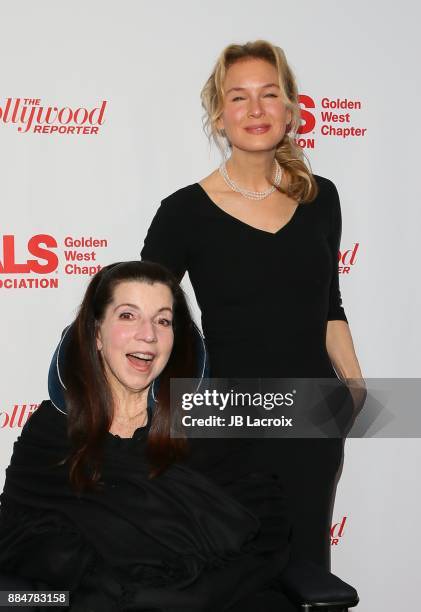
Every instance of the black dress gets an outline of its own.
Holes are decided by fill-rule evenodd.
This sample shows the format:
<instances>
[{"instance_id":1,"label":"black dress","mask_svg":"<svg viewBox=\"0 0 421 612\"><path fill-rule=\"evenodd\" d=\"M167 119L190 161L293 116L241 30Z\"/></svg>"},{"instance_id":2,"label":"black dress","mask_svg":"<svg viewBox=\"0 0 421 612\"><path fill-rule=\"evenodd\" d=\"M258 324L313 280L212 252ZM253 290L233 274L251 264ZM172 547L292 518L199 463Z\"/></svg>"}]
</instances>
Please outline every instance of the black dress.
<instances>
[{"instance_id":1,"label":"black dress","mask_svg":"<svg viewBox=\"0 0 421 612\"><path fill-rule=\"evenodd\" d=\"M341 231L341 215L339 198L335 185L326 178L315 176L319 187L318 197L311 203L300 203L290 221L274 234L254 228L225 212L214 203L198 183L182 188L163 201L150 226L141 255L143 259L161 263L173 271L179 279L188 271L202 316L202 326L209 354L212 377L261 378L298 378L337 377L326 350L326 330L328 320L347 320L341 301L338 276L338 254ZM285 487L289 515L293 525L292 557L309 559L328 567L330 558L329 529L336 481L343 455L343 439L269 439L254 445L256 452L255 461L262 461L267 469L279 474ZM220 440L218 445L213 441L203 440L200 447L213 449L208 459L223 472L224 466L241 463L241 456L247 456L247 442Z\"/></svg>"}]
</instances>

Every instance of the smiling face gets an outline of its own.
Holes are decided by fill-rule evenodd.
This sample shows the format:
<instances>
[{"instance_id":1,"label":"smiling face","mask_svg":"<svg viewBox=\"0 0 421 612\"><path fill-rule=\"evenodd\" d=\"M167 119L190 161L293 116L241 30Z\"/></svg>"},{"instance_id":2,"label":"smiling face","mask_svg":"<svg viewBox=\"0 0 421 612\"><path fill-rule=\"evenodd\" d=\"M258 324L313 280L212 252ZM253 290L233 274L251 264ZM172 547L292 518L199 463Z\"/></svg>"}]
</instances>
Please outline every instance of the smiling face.
<instances>
[{"instance_id":1,"label":"smiling face","mask_svg":"<svg viewBox=\"0 0 421 612\"><path fill-rule=\"evenodd\" d=\"M232 146L245 151L267 151L275 149L284 136L287 127L293 115L287 109L281 93L277 69L270 63L261 59L251 58L237 61L228 68L224 83L224 103L222 115L217 122L218 129L224 129L227 137Z\"/></svg>"},{"instance_id":2,"label":"smiling face","mask_svg":"<svg viewBox=\"0 0 421 612\"><path fill-rule=\"evenodd\" d=\"M97 348L101 354L107 380L114 395L120 397L126 393L136 393L146 390L152 382L163 370L170 356L174 340L172 324L173 312L173 297L169 288L161 283L150 284L138 281L120 282L115 288L112 301L106 308L104 317L98 328L97 335Z\"/></svg>"}]
</instances>

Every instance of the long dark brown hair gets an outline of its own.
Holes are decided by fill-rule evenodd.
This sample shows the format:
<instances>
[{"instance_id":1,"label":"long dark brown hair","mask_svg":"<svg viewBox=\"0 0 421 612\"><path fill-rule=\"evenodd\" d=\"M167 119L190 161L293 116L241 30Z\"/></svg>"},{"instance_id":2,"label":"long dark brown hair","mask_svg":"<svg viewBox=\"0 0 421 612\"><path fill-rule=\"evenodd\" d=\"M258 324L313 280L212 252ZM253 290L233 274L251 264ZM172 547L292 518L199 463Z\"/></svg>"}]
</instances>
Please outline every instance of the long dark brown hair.
<instances>
[{"instance_id":1,"label":"long dark brown hair","mask_svg":"<svg viewBox=\"0 0 421 612\"><path fill-rule=\"evenodd\" d=\"M75 321L69 331L70 335L63 367L63 375L68 416L68 432L72 451L68 458L70 471L70 482L76 491L93 488L100 480L104 441L112 423L114 410L110 386L107 381L101 357L97 348L96 340L98 327L105 315L106 308L112 302L116 285L126 281L138 281L152 284L161 283L169 288L173 297L173 320L174 342L170 357L159 378L159 389L156 394L156 402L147 443L147 457L151 467L150 476L156 476L173 462L185 456L187 449L186 439L170 437L171 421L175 416L170 414L170 378L191 378L195 376L196 358L194 327L185 296L174 276L161 265L145 261L132 261L112 264L101 269L92 279L87 289Z\"/></svg>"}]
</instances>

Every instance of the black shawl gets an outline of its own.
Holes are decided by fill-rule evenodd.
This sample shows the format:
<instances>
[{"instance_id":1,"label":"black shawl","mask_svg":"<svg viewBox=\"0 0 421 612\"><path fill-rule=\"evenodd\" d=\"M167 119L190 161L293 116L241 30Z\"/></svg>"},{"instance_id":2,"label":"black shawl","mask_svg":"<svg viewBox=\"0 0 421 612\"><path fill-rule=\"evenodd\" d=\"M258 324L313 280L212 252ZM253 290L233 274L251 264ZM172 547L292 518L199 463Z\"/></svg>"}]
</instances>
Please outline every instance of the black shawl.
<instances>
[{"instance_id":1,"label":"black shawl","mask_svg":"<svg viewBox=\"0 0 421 612\"><path fill-rule=\"evenodd\" d=\"M287 560L289 528L279 485L273 478L255 472L221 487L185 464L175 464L158 477L150 479L144 453L147 431L142 439L121 440L109 434L105 441L100 490L76 495L69 485L68 466L62 462L69 452L66 416L58 412L50 402L43 402L27 423L15 445L1 500L0 527L0 568L32 579L37 584L71 591L71 610L125 610L178 612L228 610L233 604L264 587L279 575Z\"/></svg>"}]
</instances>

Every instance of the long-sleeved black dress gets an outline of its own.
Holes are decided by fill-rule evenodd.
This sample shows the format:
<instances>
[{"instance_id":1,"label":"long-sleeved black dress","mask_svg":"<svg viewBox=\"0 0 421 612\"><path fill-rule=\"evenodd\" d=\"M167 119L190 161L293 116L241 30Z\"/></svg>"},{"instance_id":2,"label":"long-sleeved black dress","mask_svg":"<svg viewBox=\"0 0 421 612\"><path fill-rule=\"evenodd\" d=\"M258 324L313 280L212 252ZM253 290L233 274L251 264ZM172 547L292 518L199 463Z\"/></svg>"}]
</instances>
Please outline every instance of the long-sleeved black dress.
<instances>
[{"instance_id":1,"label":"long-sleeved black dress","mask_svg":"<svg viewBox=\"0 0 421 612\"><path fill-rule=\"evenodd\" d=\"M216 377L257 378L328 378L336 376L326 349L326 330L328 320L347 320L341 301L338 276L338 254L341 232L341 214L339 197L335 185L326 178L315 176L319 187L318 197L311 203L300 203L290 221L274 234L254 228L230 215L217 206L198 183L184 187L162 201L149 229L141 254L142 258L166 265L180 279L188 272L202 316L202 326L210 359L211 376ZM291 557L308 559L329 567L329 530L336 480L343 455L343 439L267 439L254 445L257 461L263 461L266 468L280 475L284 485L290 519L293 525ZM196 440L212 470L240 464L250 450L250 440Z\"/></svg>"}]
</instances>

